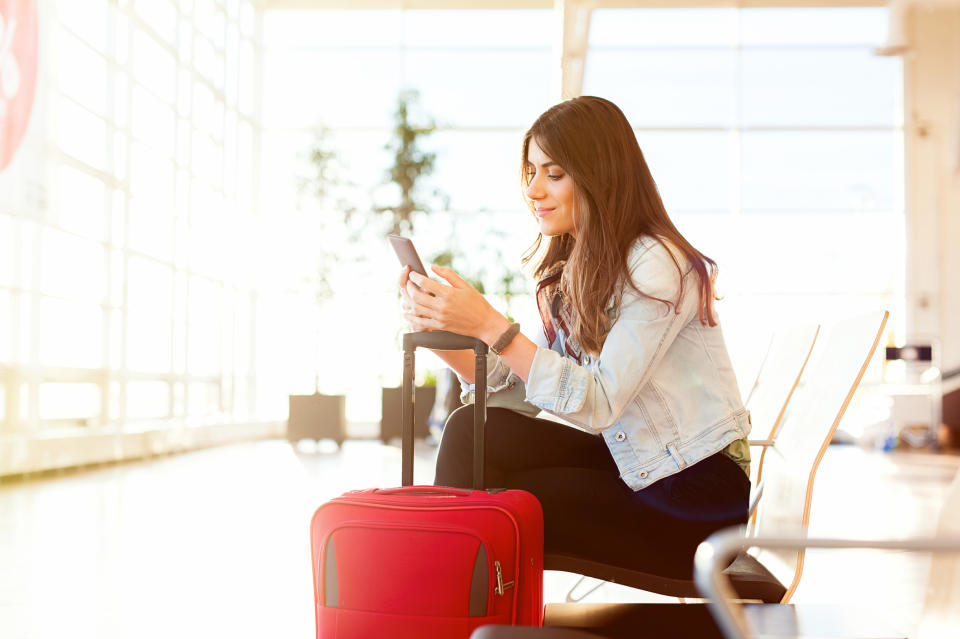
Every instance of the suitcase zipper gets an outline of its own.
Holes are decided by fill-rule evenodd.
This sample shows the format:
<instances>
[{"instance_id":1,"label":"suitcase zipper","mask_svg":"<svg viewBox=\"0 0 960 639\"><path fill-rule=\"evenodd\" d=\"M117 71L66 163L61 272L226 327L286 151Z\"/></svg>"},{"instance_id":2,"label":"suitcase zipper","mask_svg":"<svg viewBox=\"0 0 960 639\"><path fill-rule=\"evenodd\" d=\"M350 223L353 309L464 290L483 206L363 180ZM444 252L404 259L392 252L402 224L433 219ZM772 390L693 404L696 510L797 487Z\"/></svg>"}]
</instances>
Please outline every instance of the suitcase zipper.
<instances>
[{"instance_id":1,"label":"suitcase zipper","mask_svg":"<svg viewBox=\"0 0 960 639\"><path fill-rule=\"evenodd\" d=\"M496 580L497 582L494 591L497 595L502 596L505 594L505 590L514 586L515 581L511 581L504 583L503 578L501 565L499 561L495 559L494 563L496 572Z\"/></svg>"},{"instance_id":2,"label":"suitcase zipper","mask_svg":"<svg viewBox=\"0 0 960 639\"><path fill-rule=\"evenodd\" d=\"M402 522L385 522L374 520L364 520L356 519L343 522L329 531L322 546L328 546L334 534L338 531L354 528L368 529L375 528L386 530L410 530L426 532L451 532L465 535L474 538L489 554L492 550L492 544L489 544L473 530L454 526L438 525L412 525ZM504 596L507 590L514 587L515 581L504 582L502 565L499 560L493 560L496 582L493 586L493 593L499 596ZM495 600L491 596L487 602L487 610L491 611ZM318 574L323 575L322 563L314 567ZM318 557L318 561L324 561Z\"/></svg>"}]
</instances>

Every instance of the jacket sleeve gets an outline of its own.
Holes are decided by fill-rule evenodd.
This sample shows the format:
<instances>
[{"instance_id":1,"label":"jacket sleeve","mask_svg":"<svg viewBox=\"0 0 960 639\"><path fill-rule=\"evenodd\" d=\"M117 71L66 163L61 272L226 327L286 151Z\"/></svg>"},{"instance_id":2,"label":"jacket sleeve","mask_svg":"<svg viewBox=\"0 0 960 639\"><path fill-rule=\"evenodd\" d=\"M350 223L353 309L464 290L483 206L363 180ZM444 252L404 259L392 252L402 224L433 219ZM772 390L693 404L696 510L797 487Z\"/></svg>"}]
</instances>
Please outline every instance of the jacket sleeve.
<instances>
[{"instance_id":1,"label":"jacket sleeve","mask_svg":"<svg viewBox=\"0 0 960 639\"><path fill-rule=\"evenodd\" d=\"M625 287L616 319L607 336L598 358L584 365L545 348L537 348L526 387L526 401L589 432L599 433L614 425L650 377L665 353L684 325L697 316L698 296L695 273L688 269L687 262L678 255L678 262L686 273L682 281L679 270L665 247L656 241L648 247L640 244L631 257L631 277L645 296L639 295L631 287ZM653 297L677 303L669 306ZM683 298L678 299L683 282Z\"/></svg>"},{"instance_id":2,"label":"jacket sleeve","mask_svg":"<svg viewBox=\"0 0 960 639\"><path fill-rule=\"evenodd\" d=\"M525 398L526 394L525 385L522 379L514 373L503 361L501 357L489 351L487 355L487 407L502 407L511 409L530 416L535 416L541 411L540 407L530 404ZM475 399L475 385L466 382L463 377L457 374L461 384L461 402L466 405L474 403ZM546 347L546 341L542 327L537 327L529 337L538 346L538 350Z\"/></svg>"}]
</instances>

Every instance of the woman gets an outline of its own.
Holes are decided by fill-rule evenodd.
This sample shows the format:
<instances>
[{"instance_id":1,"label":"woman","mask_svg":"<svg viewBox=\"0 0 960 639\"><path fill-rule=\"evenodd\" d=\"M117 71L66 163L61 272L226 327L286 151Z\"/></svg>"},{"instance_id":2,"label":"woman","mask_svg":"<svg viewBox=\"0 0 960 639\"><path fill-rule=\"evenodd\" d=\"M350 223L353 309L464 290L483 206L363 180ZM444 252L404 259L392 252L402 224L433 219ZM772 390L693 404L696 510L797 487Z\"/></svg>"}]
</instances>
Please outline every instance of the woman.
<instances>
[{"instance_id":1,"label":"woman","mask_svg":"<svg viewBox=\"0 0 960 639\"><path fill-rule=\"evenodd\" d=\"M570 554L670 577L691 578L693 553L698 543L718 528L745 523L749 493L749 416L742 403L713 305L716 264L688 243L669 219L629 122L613 103L596 97L579 97L556 105L539 117L522 139L522 183L541 234L523 261L534 259L545 236L550 239L535 268L537 301L542 324L522 332L449 268L432 267L447 285L404 270L400 282L405 317L414 330L446 330L479 338L489 345L487 390L486 473L488 486L526 489L538 497L544 509L546 552ZM454 411L445 427L436 465L436 484L470 487L472 467L472 405ZM437 352L460 376L468 403L474 390L472 351ZM578 428L535 417L542 409Z\"/></svg>"}]
</instances>

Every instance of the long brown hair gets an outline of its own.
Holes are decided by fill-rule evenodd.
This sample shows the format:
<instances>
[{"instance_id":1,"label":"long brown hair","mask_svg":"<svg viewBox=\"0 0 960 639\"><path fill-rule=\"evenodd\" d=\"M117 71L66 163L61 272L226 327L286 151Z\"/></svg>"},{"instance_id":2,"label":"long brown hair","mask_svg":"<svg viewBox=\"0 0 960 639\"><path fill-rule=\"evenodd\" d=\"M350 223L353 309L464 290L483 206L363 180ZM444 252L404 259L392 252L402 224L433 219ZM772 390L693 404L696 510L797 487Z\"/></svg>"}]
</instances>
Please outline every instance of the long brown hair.
<instances>
[{"instance_id":1,"label":"long brown hair","mask_svg":"<svg viewBox=\"0 0 960 639\"><path fill-rule=\"evenodd\" d=\"M665 241L684 255L698 275L698 316L703 325L716 326L713 309L716 263L693 247L676 228L667 213L631 126L619 108L607 99L583 96L559 103L542 114L523 136L520 180L527 187L530 182L528 151L531 139L570 175L574 183L576 239L568 234L552 237L534 272L539 279L561 260L567 260L560 289L572 305L576 325L570 328L583 350L598 354L613 321L605 310L623 281L639 294L662 302L677 312L680 298L683 294L683 270ZM677 300L665 300L644 294L630 276L628 259L631 248L640 236L647 236L664 245L681 275L681 287ZM522 258L525 265L540 251L542 233Z\"/></svg>"}]
</instances>

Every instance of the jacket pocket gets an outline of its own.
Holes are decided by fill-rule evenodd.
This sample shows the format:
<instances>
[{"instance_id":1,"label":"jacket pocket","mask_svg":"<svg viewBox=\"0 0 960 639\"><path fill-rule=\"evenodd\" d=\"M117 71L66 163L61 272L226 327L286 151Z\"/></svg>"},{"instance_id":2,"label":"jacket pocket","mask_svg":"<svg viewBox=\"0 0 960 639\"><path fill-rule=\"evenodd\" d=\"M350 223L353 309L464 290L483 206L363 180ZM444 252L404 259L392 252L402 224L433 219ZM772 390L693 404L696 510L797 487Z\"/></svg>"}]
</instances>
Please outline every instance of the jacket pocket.
<instances>
[{"instance_id":1,"label":"jacket pocket","mask_svg":"<svg viewBox=\"0 0 960 639\"><path fill-rule=\"evenodd\" d=\"M640 414L640 428L645 428L650 433L651 437L655 443L658 452L664 450L664 446L657 431L656 426L652 420L649 412L641 399L641 395L637 395L633 400ZM637 461L643 461L639 459Z\"/></svg>"}]
</instances>

